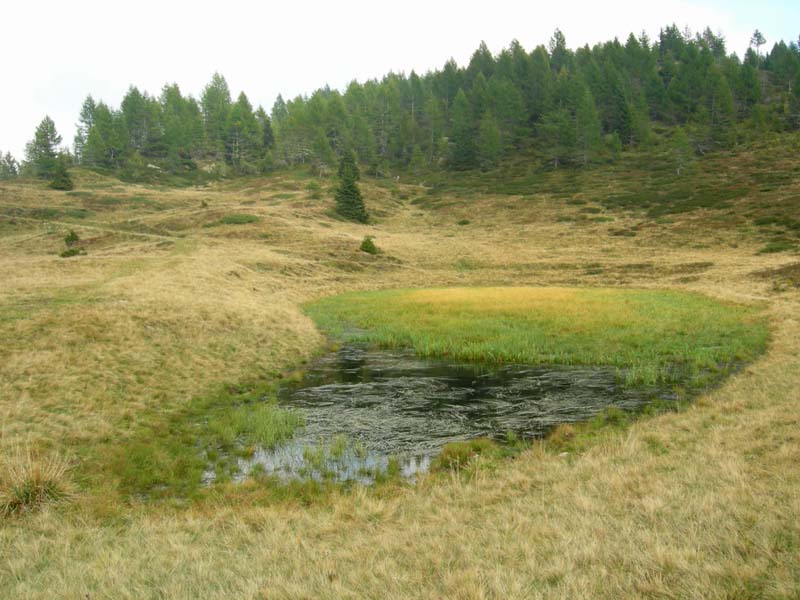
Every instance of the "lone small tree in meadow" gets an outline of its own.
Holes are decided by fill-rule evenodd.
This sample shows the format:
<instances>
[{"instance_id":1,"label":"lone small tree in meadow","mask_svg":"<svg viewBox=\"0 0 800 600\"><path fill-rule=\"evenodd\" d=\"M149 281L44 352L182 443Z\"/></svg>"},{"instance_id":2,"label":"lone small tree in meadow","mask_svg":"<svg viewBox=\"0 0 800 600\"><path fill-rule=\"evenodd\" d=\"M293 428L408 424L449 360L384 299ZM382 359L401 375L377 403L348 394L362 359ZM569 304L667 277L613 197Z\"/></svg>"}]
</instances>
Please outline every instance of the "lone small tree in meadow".
<instances>
[{"instance_id":1,"label":"lone small tree in meadow","mask_svg":"<svg viewBox=\"0 0 800 600\"><path fill-rule=\"evenodd\" d=\"M71 190L75 187L68 171L69 159L67 155L62 153L57 157L53 168L51 181L49 185L50 188L58 190Z\"/></svg>"},{"instance_id":2,"label":"lone small tree in meadow","mask_svg":"<svg viewBox=\"0 0 800 600\"><path fill-rule=\"evenodd\" d=\"M337 213L348 220L364 223L368 222L368 215L357 182L360 177L360 173L353 152L346 152L340 160L338 174L340 182L335 195Z\"/></svg>"}]
</instances>

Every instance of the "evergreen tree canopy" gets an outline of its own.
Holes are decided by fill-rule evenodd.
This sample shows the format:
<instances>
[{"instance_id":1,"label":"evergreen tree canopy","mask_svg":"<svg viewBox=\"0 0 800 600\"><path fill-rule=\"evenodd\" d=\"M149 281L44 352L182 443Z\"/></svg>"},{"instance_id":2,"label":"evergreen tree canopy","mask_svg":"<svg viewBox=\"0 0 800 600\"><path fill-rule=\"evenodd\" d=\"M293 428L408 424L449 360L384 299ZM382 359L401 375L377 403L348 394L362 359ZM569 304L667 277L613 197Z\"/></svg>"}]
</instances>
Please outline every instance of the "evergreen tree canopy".
<instances>
[{"instance_id":1,"label":"evergreen tree canopy","mask_svg":"<svg viewBox=\"0 0 800 600\"><path fill-rule=\"evenodd\" d=\"M240 169L245 165L258 159L263 155L262 131L247 96L242 92L228 114L226 131L224 137L226 162Z\"/></svg>"},{"instance_id":2,"label":"evergreen tree canopy","mask_svg":"<svg viewBox=\"0 0 800 600\"><path fill-rule=\"evenodd\" d=\"M335 195L336 205L336 212L348 220L364 223L368 222L368 215L357 183L360 178L360 172L353 153L349 151L344 153L340 161L338 170L339 184Z\"/></svg>"},{"instance_id":3,"label":"evergreen tree canopy","mask_svg":"<svg viewBox=\"0 0 800 600\"><path fill-rule=\"evenodd\" d=\"M501 133L497 122L491 112L487 112L480 121L478 135L478 160L479 166L483 169L489 169L497 165L503 150Z\"/></svg>"},{"instance_id":4,"label":"evergreen tree canopy","mask_svg":"<svg viewBox=\"0 0 800 600\"><path fill-rule=\"evenodd\" d=\"M225 144L226 130L228 123L228 114L231 108L231 99L229 87L223 76L215 72L210 82L204 89L201 95L201 105L206 137L209 145L209 152L221 154Z\"/></svg>"},{"instance_id":5,"label":"evergreen tree canopy","mask_svg":"<svg viewBox=\"0 0 800 600\"><path fill-rule=\"evenodd\" d=\"M53 189L67 191L73 189L74 185L68 171L68 167L70 163L70 157L64 153L60 153L57 157L54 166L52 176L49 187Z\"/></svg>"},{"instance_id":6,"label":"evergreen tree canopy","mask_svg":"<svg viewBox=\"0 0 800 600\"><path fill-rule=\"evenodd\" d=\"M6 180L18 176L19 172L19 165L15 158L7 151L4 155L0 152L0 180Z\"/></svg>"},{"instance_id":7,"label":"evergreen tree canopy","mask_svg":"<svg viewBox=\"0 0 800 600\"><path fill-rule=\"evenodd\" d=\"M53 177L56 167L56 159L58 151L58 147L62 140L56 129L55 124L49 116L46 116L36 129L33 140L28 143L26 147L26 160L33 170L33 172L37 177L49 179Z\"/></svg>"},{"instance_id":8,"label":"evergreen tree canopy","mask_svg":"<svg viewBox=\"0 0 800 600\"><path fill-rule=\"evenodd\" d=\"M90 94L84 101L79 116L79 122L76 129L76 133L74 137L74 151L77 161L81 162L83 155L83 149L94 121L94 115L96 108L96 103Z\"/></svg>"},{"instance_id":9,"label":"evergreen tree canopy","mask_svg":"<svg viewBox=\"0 0 800 600\"><path fill-rule=\"evenodd\" d=\"M450 165L457 170L469 169L475 166L475 150L474 145L475 129L471 106L463 90L459 88L454 101L452 111L451 142Z\"/></svg>"},{"instance_id":10,"label":"evergreen tree canopy","mask_svg":"<svg viewBox=\"0 0 800 600\"><path fill-rule=\"evenodd\" d=\"M686 132L682 127L677 127L673 135L671 143L671 152L675 165L676 174L680 176L690 167L694 160L694 149Z\"/></svg>"},{"instance_id":11,"label":"evergreen tree canopy","mask_svg":"<svg viewBox=\"0 0 800 600\"><path fill-rule=\"evenodd\" d=\"M533 153L543 162L578 166L618 155L619 146L650 144L653 133L680 125L690 132L699 151L728 148L742 138L738 130L754 131L800 129L800 50L795 42L778 42L762 55L766 40L757 30L743 60L727 54L725 37L706 28L695 35L670 24L654 39L641 35L571 50L562 31L556 30L548 43L527 51L516 40L496 55L482 42L465 67L448 60L441 69L423 74L388 73L384 78L350 83L343 92L327 87L287 101L279 95L269 115L259 107L256 111L243 93L232 103L229 86L221 74L215 73L197 101L170 84L156 97L131 86L117 110L88 96L82 106L75 139L75 157L80 164L122 170L129 164L152 163L171 172L196 170L202 161L225 161L235 174L284 165L310 165L321 173L328 172L350 150L371 174L387 174L394 169L447 167L456 170L486 168L521 150ZM40 165L54 161L57 143L36 158Z\"/></svg>"}]
</instances>

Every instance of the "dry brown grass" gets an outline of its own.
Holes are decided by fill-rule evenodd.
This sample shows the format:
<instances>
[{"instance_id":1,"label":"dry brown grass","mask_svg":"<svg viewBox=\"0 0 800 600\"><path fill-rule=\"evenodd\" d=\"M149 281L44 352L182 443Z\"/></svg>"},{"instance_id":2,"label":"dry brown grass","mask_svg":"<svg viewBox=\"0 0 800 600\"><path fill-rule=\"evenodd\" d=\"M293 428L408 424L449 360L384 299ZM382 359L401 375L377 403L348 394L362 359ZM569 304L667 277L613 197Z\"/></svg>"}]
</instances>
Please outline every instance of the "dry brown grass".
<instances>
[{"instance_id":1,"label":"dry brown grass","mask_svg":"<svg viewBox=\"0 0 800 600\"><path fill-rule=\"evenodd\" d=\"M302 183L288 178L203 189L157 191L86 176L77 188L124 198L146 195L158 200L160 211L115 204L82 219L0 216L0 450L6 455L25 441L39 452L81 449L129 435L136 423L154 411L171 411L218 382L286 372L317 351L321 337L298 307L301 302L346 290L395 287L491 284L627 285L680 288L741 302L764 302L773 324L773 343L765 356L685 411L640 421L623 433L609 433L580 455L561 456L542 445L470 480L434 476L416 486L336 495L309 508L288 503L263 505L237 493L192 508L128 508L104 487L89 487L69 507L44 505L40 511L0 523L0 597L179 598L414 597L443 598L797 598L800 581L800 443L797 414L800 379L800 292L775 290L770 281L751 274L791 263L792 257L755 254L760 242L723 227L692 248L703 222L694 214L673 225L643 228L634 239L608 235L608 224L580 225L557 220L566 208L546 197L525 200L481 198L432 212L393 198L387 191L367 184L364 195L381 217L375 226L345 224L326 217L329 202L308 199ZM0 185L0 207L81 207L82 199L30 186ZM88 241L86 257L58 259L68 227ZM261 216L258 224L202 227L231 211ZM372 235L385 254L372 257L357 249L365 234ZM485 211L493 201L520 204L507 211ZM614 228L636 224L634 217L620 215ZM472 223L466 227L455 224L468 213Z\"/></svg>"},{"instance_id":2,"label":"dry brown grass","mask_svg":"<svg viewBox=\"0 0 800 600\"><path fill-rule=\"evenodd\" d=\"M0 517L13 517L37 510L45 505L74 500L74 493L68 474L72 466L70 461L63 455L52 453L46 456L35 456L29 446L24 447L18 446L13 450L5 452L0 467Z\"/></svg>"}]
</instances>

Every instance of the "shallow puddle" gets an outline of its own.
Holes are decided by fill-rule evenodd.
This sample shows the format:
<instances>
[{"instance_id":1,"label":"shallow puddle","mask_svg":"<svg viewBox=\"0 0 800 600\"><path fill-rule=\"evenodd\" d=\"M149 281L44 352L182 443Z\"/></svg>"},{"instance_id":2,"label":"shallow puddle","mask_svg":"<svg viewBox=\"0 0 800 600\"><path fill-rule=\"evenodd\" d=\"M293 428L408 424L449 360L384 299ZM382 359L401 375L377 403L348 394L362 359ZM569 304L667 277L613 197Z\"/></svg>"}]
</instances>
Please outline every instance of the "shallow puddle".
<instances>
[{"instance_id":1,"label":"shallow puddle","mask_svg":"<svg viewBox=\"0 0 800 600\"><path fill-rule=\"evenodd\" d=\"M606 367L539 367L524 365L487 366L418 358L411 350L386 351L350 345L317 360L299 383L279 389L280 403L296 408L304 415L306 424L290 442L272 450L258 450L252 458L239 462L243 476L258 470L285 478L325 478L370 482L390 465L408 478L428 470L433 457L449 442L479 437L506 438L509 432L521 438L539 437L557 424L589 419L610 405L633 411L655 398L671 399L669 389L627 388L620 385L617 369Z\"/></svg>"}]
</instances>

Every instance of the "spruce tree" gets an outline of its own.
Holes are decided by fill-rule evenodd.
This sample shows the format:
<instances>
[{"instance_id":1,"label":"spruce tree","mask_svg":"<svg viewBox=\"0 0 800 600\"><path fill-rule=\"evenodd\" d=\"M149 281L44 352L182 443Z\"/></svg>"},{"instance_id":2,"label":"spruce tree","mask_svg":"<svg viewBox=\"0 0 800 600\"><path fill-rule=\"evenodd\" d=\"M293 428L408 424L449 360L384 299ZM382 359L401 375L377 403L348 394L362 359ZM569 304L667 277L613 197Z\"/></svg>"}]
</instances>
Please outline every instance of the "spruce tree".
<instances>
[{"instance_id":1,"label":"spruce tree","mask_svg":"<svg viewBox=\"0 0 800 600\"><path fill-rule=\"evenodd\" d=\"M68 154L60 153L56 159L55 162L52 174L52 179L49 185L52 189L69 191L73 189L74 185L68 171L68 168L70 160Z\"/></svg>"},{"instance_id":2,"label":"spruce tree","mask_svg":"<svg viewBox=\"0 0 800 600\"><path fill-rule=\"evenodd\" d=\"M354 155L351 151L347 151L341 158L338 171L339 185L335 195L337 213L348 220L364 223L368 222L368 216L357 182L361 176Z\"/></svg>"},{"instance_id":3,"label":"spruce tree","mask_svg":"<svg viewBox=\"0 0 800 600\"><path fill-rule=\"evenodd\" d=\"M264 151L268 151L275 143L274 134L270 118L267 114L263 107L259 106L255 113L261 132L261 143Z\"/></svg>"},{"instance_id":4,"label":"spruce tree","mask_svg":"<svg viewBox=\"0 0 800 600\"><path fill-rule=\"evenodd\" d=\"M452 112L451 142L450 165L457 170L465 170L475 166L474 130L472 116L472 108L463 90L459 88L454 102Z\"/></svg>"}]
</instances>

